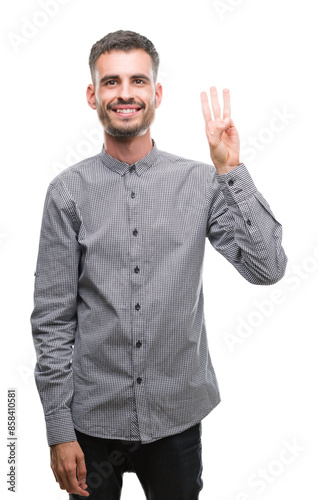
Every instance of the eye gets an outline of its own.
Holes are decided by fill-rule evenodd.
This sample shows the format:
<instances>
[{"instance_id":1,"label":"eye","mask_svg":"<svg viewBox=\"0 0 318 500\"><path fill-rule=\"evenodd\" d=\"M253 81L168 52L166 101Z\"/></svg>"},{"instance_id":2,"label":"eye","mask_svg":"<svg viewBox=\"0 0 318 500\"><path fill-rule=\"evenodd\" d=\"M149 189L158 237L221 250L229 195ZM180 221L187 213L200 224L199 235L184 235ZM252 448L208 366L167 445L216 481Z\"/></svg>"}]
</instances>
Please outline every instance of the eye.
<instances>
[{"instance_id":1,"label":"eye","mask_svg":"<svg viewBox=\"0 0 318 500\"><path fill-rule=\"evenodd\" d=\"M110 80L104 83L106 84L104 85L108 86L112 86L116 84L116 81L114 80Z\"/></svg>"},{"instance_id":2,"label":"eye","mask_svg":"<svg viewBox=\"0 0 318 500\"><path fill-rule=\"evenodd\" d=\"M136 83L139 85L143 84L145 82L141 79L136 79L135 82Z\"/></svg>"}]
</instances>

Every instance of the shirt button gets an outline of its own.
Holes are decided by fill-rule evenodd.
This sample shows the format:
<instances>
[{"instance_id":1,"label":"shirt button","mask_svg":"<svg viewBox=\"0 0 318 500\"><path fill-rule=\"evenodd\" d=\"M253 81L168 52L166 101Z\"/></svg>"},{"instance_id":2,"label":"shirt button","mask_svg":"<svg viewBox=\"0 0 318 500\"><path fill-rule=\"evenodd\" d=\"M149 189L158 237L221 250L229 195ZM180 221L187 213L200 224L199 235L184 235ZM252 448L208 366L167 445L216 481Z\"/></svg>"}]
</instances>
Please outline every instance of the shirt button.
<instances>
[{"instance_id":1,"label":"shirt button","mask_svg":"<svg viewBox=\"0 0 318 500\"><path fill-rule=\"evenodd\" d=\"M138 231L136 228L133 232L133 235L136 236L138 235Z\"/></svg>"},{"instance_id":2,"label":"shirt button","mask_svg":"<svg viewBox=\"0 0 318 500\"><path fill-rule=\"evenodd\" d=\"M129 167L129 171L130 173L135 172L136 168L135 165L133 165Z\"/></svg>"},{"instance_id":3,"label":"shirt button","mask_svg":"<svg viewBox=\"0 0 318 500\"><path fill-rule=\"evenodd\" d=\"M251 225L252 224L250 220L249 219L246 221L248 225Z\"/></svg>"},{"instance_id":4,"label":"shirt button","mask_svg":"<svg viewBox=\"0 0 318 500\"><path fill-rule=\"evenodd\" d=\"M136 347L140 348L142 344L141 341L138 340L136 343Z\"/></svg>"},{"instance_id":5,"label":"shirt button","mask_svg":"<svg viewBox=\"0 0 318 500\"><path fill-rule=\"evenodd\" d=\"M142 380L142 378L138 377L137 379L137 383L140 384L141 384Z\"/></svg>"},{"instance_id":6,"label":"shirt button","mask_svg":"<svg viewBox=\"0 0 318 500\"><path fill-rule=\"evenodd\" d=\"M133 192L131 192L131 198L135 198L135 193Z\"/></svg>"},{"instance_id":7,"label":"shirt button","mask_svg":"<svg viewBox=\"0 0 318 500\"><path fill-rule=\"evenodd\" d=\"M137 265L134 270L136 272L134 273L139 273L140 269Z\"/></svg>"},{"instance_id":8,"label":"shirt button","mask_svg":"<svg viewBox=\"0 0 318 500\"><path fill-rule=\"evenodd\" d=\"M235 183L234 182L232 179L228 181L229 186L231 186Z\"/></svg>"},{"instance_id":9,"label":"shirt button","mask_svg":"<svg viewBox=\"0 0 318 500\"><path fill-rule=\"evenodd\" d=\"M136 311L137 310L140 310L140 306L141 307L139 303L138 302L135 306Z\"/></svg>"}]
</instances>

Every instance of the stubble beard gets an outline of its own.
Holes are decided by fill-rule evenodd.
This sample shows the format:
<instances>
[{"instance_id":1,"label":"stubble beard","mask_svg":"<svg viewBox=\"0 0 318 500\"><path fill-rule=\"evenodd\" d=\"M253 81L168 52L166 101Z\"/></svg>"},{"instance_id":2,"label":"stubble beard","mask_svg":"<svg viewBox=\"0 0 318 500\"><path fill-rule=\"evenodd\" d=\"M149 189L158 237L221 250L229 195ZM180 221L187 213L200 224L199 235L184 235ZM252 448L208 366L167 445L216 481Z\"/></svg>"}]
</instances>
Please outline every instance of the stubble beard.
<instances>
[{"instance_id":1,"label":"stubble beard","mask_svg":"<svg viewBox=\"0 0 318 500\"><path fill-rule=\"evenodd\" d=\"M102 103L97 106L97 114L99 119L103 126L105 131L110 135L119 139L125 140L126 139L135 137L144 133L149 129L154 120L155 114L155 105L152 103L144 114L142 120L135 125L129 125L130 118L124 119L122 120L123 122L122 126L118 126L113 123L111 114L114 113L109 106L106 110ZM130 102L131 103L120 102L119 104L126 104L129 108L129 104L137 104L141 106L143 111L146 107L140 103L136 103Z\"/></svg>"}]
</instances>

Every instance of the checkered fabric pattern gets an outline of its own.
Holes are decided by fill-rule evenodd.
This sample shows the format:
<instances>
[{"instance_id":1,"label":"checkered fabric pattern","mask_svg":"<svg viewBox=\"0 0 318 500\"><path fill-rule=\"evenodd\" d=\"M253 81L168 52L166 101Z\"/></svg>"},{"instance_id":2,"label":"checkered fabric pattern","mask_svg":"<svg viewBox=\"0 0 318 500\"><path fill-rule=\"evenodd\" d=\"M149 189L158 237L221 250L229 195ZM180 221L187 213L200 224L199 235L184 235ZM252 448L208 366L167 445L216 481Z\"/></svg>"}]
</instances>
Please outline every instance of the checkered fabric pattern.
<instances>
[{"instance_id":1,"label":"checkered fabric pattern","mask_svg":"<svg viewBox=\"0 0 318 500\"><path fill-rule=\"evenodd\" d=\"M190 160L159 150L154 142L149 154L131 166L109 156L103 146L101 152L66 169L56 176L48 186L44 206L35 276L34 307L31 317L32 334L37 357L34 375L44 412L49 445L76 440L75 428L84 433L103 438L137 440L146 443L180 432L198 423L220 402L219 388L209 354L205 321L202 274L206 238L237 270L249 282L260 285L276 283L284 274L287 260L282 245L282 227L275 218L267 202L256 188L246 167L243 163L227 174L218 175L214 166Z\"/></svg>"}]
</instances>

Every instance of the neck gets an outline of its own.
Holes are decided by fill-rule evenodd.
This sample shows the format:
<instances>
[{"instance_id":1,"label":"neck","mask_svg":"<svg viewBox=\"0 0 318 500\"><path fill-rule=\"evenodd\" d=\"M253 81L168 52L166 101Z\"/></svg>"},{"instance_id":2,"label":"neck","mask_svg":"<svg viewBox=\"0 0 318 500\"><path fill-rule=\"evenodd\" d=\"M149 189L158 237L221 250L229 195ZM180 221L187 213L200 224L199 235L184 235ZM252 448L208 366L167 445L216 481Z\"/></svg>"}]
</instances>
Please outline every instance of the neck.
<instances>
[{"instance_id":1,"label":"neck","mask_svg":"<svg viewBox=\"0 0 318 500\"><path fill-rule=\"evenodd\" d=\"M139 160L145 157L151 150L153 146L150 133L150 128L144 135L130 138L126 138L122 139L111 136L104 131L104 147L107 154L116 159L130 165L135 163Z\"/></svg>"}]
</instances>

